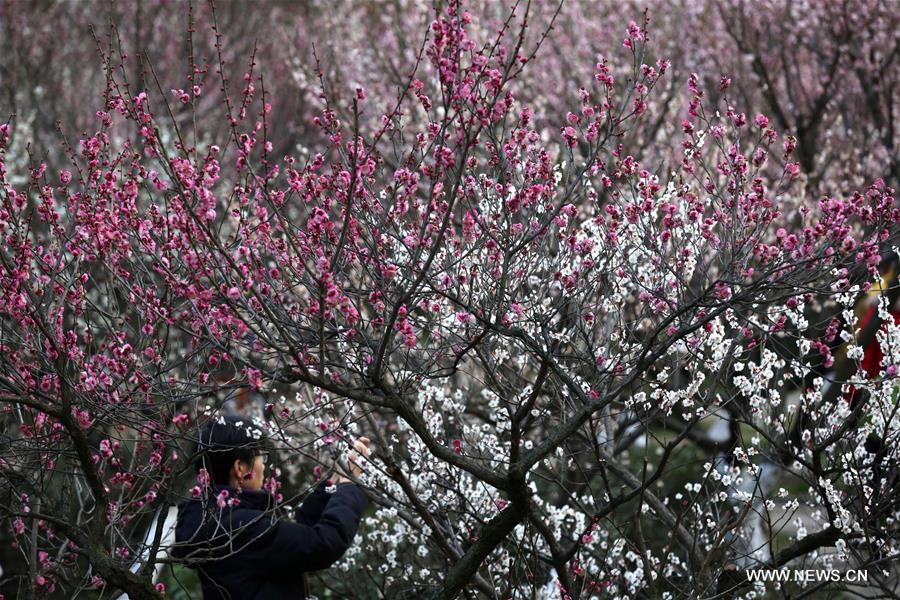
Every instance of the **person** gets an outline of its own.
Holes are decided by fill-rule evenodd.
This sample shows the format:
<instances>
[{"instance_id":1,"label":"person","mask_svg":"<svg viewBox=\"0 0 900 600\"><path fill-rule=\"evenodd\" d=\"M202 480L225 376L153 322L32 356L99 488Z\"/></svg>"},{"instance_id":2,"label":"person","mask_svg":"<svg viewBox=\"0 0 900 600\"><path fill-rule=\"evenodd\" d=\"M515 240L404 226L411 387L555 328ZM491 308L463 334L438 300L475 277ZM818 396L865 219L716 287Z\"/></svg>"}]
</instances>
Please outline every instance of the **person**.
<instances>
[{"instance_id":1,"label":"person","mask_svg":"<svg viewBox=\"0 0 900 600\"><path fill-rule=\"evenodd\" d=\"M179 504L172 555L198 571L204 599L260 600L309 597L305 573L327 568L339 560L352 543L367 502L366 494L346 476L346 471L339 471L335 487L324 480L295 511L293 522L274 517L275 499L263 486L266 466L265 437L247 421L235 416L225 416L204 425L200 431L195 459L200 479L209 476L210 484L203 493L195 487L197 497ZM349 469L356 477L362 473L361 458L369 455L368 438L360 437L350 455Z\"/></svg>"}]
</instances>

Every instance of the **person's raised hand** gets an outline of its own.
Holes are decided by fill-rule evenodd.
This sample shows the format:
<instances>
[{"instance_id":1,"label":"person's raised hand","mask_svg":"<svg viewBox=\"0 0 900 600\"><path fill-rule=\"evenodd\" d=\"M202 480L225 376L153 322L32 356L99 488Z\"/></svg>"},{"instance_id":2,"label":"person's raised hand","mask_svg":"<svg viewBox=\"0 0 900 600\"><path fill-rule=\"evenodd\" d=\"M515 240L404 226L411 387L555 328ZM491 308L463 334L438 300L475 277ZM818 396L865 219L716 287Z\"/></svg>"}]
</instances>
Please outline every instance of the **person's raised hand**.
<instances>
[{"instance_id":1,"label":"person's raised hand","mask_svg":"<svg viewBox=\"0 0 900 600\"><path fill-rule=\"evenodd\" d=\"M368 446L370 442L369 438L365 437L359 437L354 444L354 451L350 451L349 460L352 474L356 477L359 477L362 473L364 469L364 465L365 461L369 456L371 452Z\"/></svg>"},{"instance_id":2,"label":"person's raised hand","mask_svg":"<svg viewBox=\"0 0 900 600\"><path fill-rule=\"evenodd\" d=\"M369 438L365 437L360 437L354 443L354 449L349 453L348 458L349 467L350 471L355 478L360 477L364 469L365 460L369 457L371 451L368 446L370 442ZM342 471L338 470L338 479L337 483L352 482Z\"/></svg>"}]
</instances>

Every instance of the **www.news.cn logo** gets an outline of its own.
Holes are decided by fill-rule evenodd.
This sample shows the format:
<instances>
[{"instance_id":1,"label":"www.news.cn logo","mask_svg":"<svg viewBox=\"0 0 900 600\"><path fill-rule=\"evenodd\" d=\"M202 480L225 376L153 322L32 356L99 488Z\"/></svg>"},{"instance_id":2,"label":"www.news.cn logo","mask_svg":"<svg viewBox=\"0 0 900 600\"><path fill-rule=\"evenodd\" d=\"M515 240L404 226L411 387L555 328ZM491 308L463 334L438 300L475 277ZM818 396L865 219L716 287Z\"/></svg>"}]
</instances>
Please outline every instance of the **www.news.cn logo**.
<instances>
[{"instance_id":1,"label":"www.news.cn logo","mask_svg":"<svg viewBox=\"0 0 900 600\"><path fill-rule=\"evenodd\" d=\"M763 582L802 583L843 582L851 582L864 583L868 582L868 572L864 570L854 570L842 571L835 569L758 569L756 570L747 570L746 574L749 581L754 582L759 581Z\"/></svg>"}]
</instances>

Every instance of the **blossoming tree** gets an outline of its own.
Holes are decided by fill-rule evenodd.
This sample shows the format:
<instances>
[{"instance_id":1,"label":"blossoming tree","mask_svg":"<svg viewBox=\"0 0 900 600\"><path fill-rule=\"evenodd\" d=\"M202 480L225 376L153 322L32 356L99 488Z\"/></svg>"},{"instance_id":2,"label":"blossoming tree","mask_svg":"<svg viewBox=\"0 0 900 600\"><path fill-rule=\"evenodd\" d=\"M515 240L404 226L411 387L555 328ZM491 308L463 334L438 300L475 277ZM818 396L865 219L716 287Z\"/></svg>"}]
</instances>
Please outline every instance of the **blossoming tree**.
<instances>
[{"instance_id":1,"label":"blossoming tree","mask_svg":"<svg viewBox=\"0 0 900 600\"><path fill-rule=\"evenodd\" d=\"M158 598L176 583L154 580L157 565L174 563L160 551L167 507L180 499L209 493L186 460L190 437L230 393L249 389L266 397L254 421L287 460L266 484L287 505L323 472L320 466L362 434L374 440L374 453L361 480L376 505L342 568L368 574L369 588L325 573L317 584L351 597L667 597L759 594L745 568L847 564L872 570L869 584L889 591L897 583L888 561L898 553L895 383L900 355L892 308L899 290L889 272L900 212L883 180L841 197L813 197L800 183L795 141L734 97L731 78L685 75L675 144L643 141L648 112L675 67L649 43L647 21L629 23L615 53L596 61L576 92L540 119L555 122L551 136L541 135L532 108L519 95L552 35L556 17L519 2L493 29L453 0L443 4L419 39L413 69L400 73L398 93L332 89L320 65L311 67L324 103L307 156L276 153L271 138L279 131L273 90L252 61L244 77L232 81L217 28L213 32L219 95L207 84L202 102L214 95L224 126L218 140L192 124L202 94L182 88L167 90L149 72L146 89L136 89L111 53L103 51L109 77L94 133L65 148L72 165L56 173L36 164L16 186L0 153L0 285L0 391L3 407L2 516L24 569L14 585L24 595L127 592L131 598ZM884 357L873 373L856 368L874 344ZM878 310L863 322L855 309L868 292ZM0 128L0 152L12 143L7 123Z\"/></svg>"}]
</instances>

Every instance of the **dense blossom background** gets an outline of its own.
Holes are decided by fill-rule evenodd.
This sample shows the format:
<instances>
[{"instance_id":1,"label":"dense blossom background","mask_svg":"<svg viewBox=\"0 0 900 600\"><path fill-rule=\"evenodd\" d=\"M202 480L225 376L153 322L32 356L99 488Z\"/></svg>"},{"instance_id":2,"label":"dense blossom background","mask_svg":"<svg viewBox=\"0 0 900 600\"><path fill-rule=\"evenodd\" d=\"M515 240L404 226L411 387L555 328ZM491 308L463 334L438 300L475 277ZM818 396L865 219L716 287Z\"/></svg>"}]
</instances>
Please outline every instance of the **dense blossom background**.
<instances>
[{"instance_id":1,"label":"dense blossom background","mask_svg":"<svg viewBox=\"0 0 900 600\"><path fill-rule=\"evenodd\" d=\"M373 439L373 459L361 481L373 501L355 544L341 563L311 580L318 597L667 598L859 593L896 597L900 484L896 379L900 368L897 240L899 12L893 0L613 2L303 1L232 2L0 0L0 416L3 420L0 484L0 593L16 597L199 597L196 573L159 552L170 505L207 492L187 461L193 433L216 414L239 412L280 456L267 487L293 507L360 434ZM760 568L865 569L868 582L753 583L745 572Z\"/></svg>"}]
</instances>

